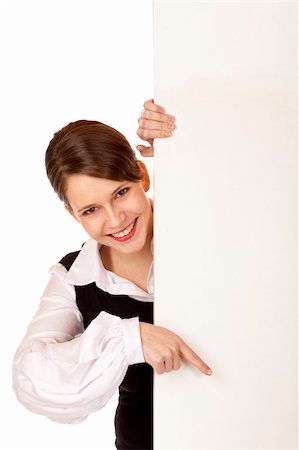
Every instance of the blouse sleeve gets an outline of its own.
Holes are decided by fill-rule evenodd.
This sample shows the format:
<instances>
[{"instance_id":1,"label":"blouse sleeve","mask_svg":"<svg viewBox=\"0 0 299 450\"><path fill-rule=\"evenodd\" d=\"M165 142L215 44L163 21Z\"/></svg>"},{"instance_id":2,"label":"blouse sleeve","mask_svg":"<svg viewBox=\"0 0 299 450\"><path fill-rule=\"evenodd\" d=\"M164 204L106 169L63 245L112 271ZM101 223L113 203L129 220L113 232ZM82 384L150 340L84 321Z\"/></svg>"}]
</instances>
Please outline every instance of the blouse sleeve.
<instances>
[{"instance_id":1,"label":"blouse sleeve","mask_svg":"<svg viewBox=\"0 0 299 450\"><path fill-rule=\"evenodd\" d=\"M144 362L138 317L124 319L102 311L84 331L82 316L77 307L74 286L64 281L66 269L59 263L50 268L51 277L41 299L39 309L29 325L27 332L16 352L13 365L13 388L19 401L32 412L44 415L56 422L76 424L82 421L91 413L103 407L111 397L123 380L129 365Z\"/></svg>"}]
</instances>

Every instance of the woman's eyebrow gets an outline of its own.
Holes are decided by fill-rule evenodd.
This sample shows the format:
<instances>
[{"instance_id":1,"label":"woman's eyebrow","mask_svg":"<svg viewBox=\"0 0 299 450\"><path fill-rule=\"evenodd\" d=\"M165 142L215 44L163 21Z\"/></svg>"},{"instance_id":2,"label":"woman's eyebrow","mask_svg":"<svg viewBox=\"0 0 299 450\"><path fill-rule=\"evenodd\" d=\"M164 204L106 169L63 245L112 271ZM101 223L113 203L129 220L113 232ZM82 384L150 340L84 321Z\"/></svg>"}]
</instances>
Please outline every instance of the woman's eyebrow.
<instances>
[{"instance_id":1,"label":"woman's eyebrow","mask_svg":"<svg viewBox=\"0 0 299 450\"><path fill-rule=\"evenodd\" d=\"M79 213L85 210L86 209L96 206L95 202L94 204L91 204L83 207L78 210L77 209L77 213ZM112 197L117 191L118 191L125 187L127 183L126 183L124 184L123 184L117 187L111 194Z\"/></svg>"}]
</instances>

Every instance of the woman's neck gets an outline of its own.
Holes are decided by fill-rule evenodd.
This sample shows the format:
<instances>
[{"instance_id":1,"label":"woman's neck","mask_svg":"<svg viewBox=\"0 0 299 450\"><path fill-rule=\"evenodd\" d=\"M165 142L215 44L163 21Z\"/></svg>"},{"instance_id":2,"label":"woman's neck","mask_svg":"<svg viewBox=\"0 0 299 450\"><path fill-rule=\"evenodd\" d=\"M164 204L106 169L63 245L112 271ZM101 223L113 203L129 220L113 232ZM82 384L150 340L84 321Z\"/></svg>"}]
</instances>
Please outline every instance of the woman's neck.
<instances>
[{"instance_id":1,"label":"woman's neck","mask_svg":"<svg viewBox=\"0 0 299 450\"><path fill-rule=\"evenodd\" d=\"M104 266L106 269L116 273L118 273L130 267L132 268L139 267L140 269L150 265L153 259L153 255L151 249L151 240L148 244L148 241L143 248L138 252L131 254L126 254L118 252L111 248L103 245L100 249L101 258Z\"/></svg>"}]
</instances>

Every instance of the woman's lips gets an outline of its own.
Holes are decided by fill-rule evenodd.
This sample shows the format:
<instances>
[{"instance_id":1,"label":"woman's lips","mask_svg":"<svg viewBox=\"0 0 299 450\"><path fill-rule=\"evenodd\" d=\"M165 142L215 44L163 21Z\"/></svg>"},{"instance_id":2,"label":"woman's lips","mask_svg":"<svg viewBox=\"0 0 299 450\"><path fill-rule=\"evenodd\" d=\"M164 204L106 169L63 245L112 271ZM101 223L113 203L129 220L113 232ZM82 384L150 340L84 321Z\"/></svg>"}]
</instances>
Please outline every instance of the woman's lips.
<instances>
[{"instance_id":1,"label":"woman's lips","mask_svg":"<svg viewBox=\"0 0 299 450\"><path fill-rule=\"evenodd\" d=\"M110 234L109 236L113 239L119 242L123 242L128 240L132 238L135 233L137 220L139 218L136 218L134 222L133 228L131 230L128 234L122 237L116 237ZM131 224L124 228L124 230L130 226Z\"/></svg>"},{"instance_id":2,"label":"woman's lips","mask_svg":"<svg viewBox=\"0 0 299 450\"><path fill-rule=\"evenodd\" d=\"M127 225L127 226L120 230L112 234L117 234L122 232L128 228L130 226L131 226L134 221L132 221L132 222ZM135 218L134 220L136 220Z\"/></svg>"}]
</instances>

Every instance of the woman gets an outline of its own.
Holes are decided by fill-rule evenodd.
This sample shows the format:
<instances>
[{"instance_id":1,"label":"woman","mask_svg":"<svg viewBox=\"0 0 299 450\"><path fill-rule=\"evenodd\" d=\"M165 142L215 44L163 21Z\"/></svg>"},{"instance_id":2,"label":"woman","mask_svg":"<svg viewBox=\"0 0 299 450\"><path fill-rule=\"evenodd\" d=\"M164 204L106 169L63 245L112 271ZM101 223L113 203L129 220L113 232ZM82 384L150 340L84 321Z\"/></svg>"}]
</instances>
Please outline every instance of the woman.
<instances>
[{"instance_id":1,"label":"woman","mask_svg":"<svg viewBox=\"0 0 299 450\"><path fill-rule=\"evenodd\" d=\"M151 449L153 445L152 427L153 419L152 391L153 387L153 370L159 374L179 369L183 358L194 364L201 372L210 375L209 368L184 342L181 338L167 329L153 324L153 201L146 196L150 183L146 165L138 160L125 137L114 129L99 122L83 120L71 123L56 133L50 143L46 153L46 169L49 180L67 210L83 227L90 237L79 250L68 254L50 268L51 277L41 299L39 309L29 326L26 334L15 355L13 387L20 402L31 411L62 423L79 423L91 413L103 407L119 387L119 402L115 417L116 445L117 449ZM164 109L150 101L145 102L137 134L149 142L150 146L137 146L138 150L145 156L152 156L154 138L170 136L174 118L166 114Z\"/></svg>"}]
</instances>

